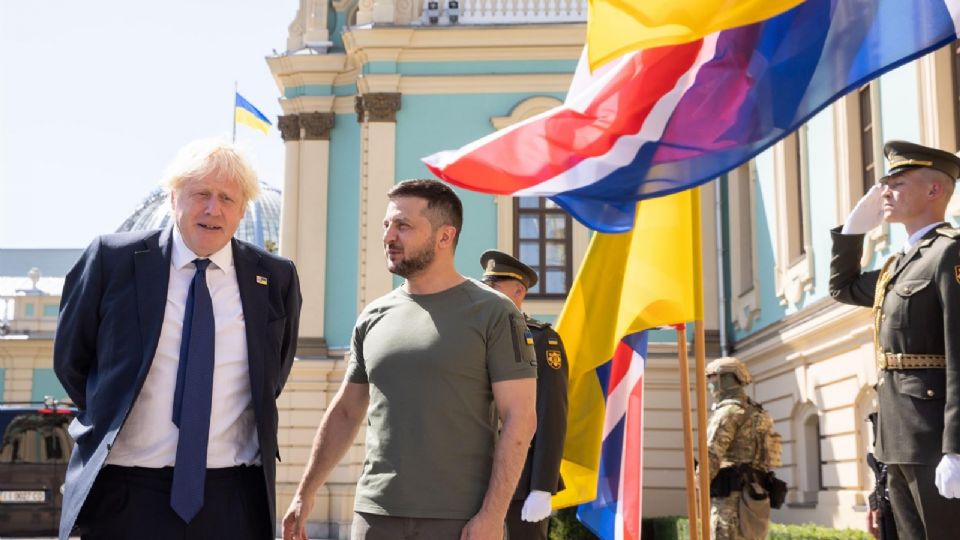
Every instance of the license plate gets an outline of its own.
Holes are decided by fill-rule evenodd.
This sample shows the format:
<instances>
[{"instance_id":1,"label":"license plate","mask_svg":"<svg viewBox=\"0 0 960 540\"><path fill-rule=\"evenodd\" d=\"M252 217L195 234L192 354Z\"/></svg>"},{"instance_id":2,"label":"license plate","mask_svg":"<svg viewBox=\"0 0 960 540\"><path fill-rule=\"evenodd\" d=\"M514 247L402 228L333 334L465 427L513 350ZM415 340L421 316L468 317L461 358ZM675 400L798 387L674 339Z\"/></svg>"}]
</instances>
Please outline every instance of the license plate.
<instances>
[{"instance_id":1,"label":"license plate","mask_svg":"<svg viewBox=\"0 0 960 540\"><path fill-rule=\"evenodd\" d=\"M0 503L8 503L12 504L27 503L45 503L46 495L45 491L24 491L0 491Z\"/></svg>"}]
</instances>

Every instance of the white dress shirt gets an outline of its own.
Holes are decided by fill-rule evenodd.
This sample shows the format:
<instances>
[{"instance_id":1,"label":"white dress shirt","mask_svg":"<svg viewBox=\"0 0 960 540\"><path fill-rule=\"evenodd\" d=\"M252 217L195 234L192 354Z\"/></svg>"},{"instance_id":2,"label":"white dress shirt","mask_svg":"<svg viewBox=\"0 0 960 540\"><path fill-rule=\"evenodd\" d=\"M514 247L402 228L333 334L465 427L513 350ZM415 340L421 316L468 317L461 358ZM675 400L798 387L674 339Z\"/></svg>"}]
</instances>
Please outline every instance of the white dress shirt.
<instances>
[{"instance_id":1,"label":"white dress shirt","mask_svg":"<svg viewBox=\"0 0 960 540\"><path fill-rule=\"evenodd\" d=\"M918 230L909 236L902 249L903 254L908 253L917 242L929 231L944 224L946 222L939 221L930 224Z\"/></svg>"},{"instance_id":2,"label":"white dress shirt","mask_svg":"<svg viewBox=\"0 0 960 540\"><path fill-rule=\"evenodd\" d=\"M258 437L252 405L244 318L230 242L225 247L208 257L211 262L206 271L206 279L212 301L215 321L215 359L207 463L208 469L260 463ZM186 299L196 270L193 260L198 258L185 244L178 228L173 226L172 253L166 305L158 346L146 379L127 419L116 439L106 463L123 466L160 467L174 466L179 431L172 421L173 401L176 384ZM193 414L188 409L183 414Z\"/></svg>"}]
</instances>

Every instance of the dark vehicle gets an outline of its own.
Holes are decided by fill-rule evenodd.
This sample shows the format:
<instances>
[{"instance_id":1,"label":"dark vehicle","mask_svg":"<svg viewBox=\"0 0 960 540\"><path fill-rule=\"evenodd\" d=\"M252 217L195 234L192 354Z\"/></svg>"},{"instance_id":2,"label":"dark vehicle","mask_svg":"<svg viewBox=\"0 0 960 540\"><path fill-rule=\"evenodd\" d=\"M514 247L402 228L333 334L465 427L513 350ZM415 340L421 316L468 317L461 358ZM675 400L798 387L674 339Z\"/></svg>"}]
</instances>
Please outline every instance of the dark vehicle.
<instances>
[{"instance_id":1,"label":"dark vehicle","mask_svg":"<svg viewBox=\"0 0 960 540\"><path fill-rule=\"evenodd\" d=\"M49 399L42 403L0 403L0 506L0 536L13 535L57 535L62 499L62 488L73 442L66 431L76 412L74 408Z\"/></svg>"}]
</instances>

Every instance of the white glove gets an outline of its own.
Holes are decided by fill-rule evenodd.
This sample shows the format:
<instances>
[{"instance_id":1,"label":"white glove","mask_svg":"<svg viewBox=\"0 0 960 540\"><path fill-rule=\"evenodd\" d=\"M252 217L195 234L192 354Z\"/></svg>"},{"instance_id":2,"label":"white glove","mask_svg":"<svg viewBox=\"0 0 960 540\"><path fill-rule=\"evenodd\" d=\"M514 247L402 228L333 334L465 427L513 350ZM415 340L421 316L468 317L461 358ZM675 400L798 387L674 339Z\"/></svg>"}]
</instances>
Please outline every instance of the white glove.
<instances>
[{"instance_id":1,"label":"white glove","mask_svg":"<svg viewBox=\"0 0 960 540\"><path fill-rule=\"evenodd\" d=\"M883 220L883 206L881 194L881 187L875 183L868 191L857 203L848 216L845 223L842 228L841 234L847 234L851 235L860 234L864 234L880 225Z\"/></svg>"},{"instance_id":2,"label":"white glove","mask_svg":"<svg viewBox=\"0 0 960 540\"><path fill-rule=\"evenodd\" d=\"M543 520L550 516L551 512L551 494L544 491L533 490L529 494L525 501L521 511L521 520L529 522L538 522Z\"/></svg>"},{"instance_id":3,"label":"white glove","mask_svg":"<svg viewBox=\"0 0 960 540\"><path fill-rule=\"evenodd\" d=\"M941 495L946 498L960 498L960 454L955 454L949 453L944 455L937 467L935 473L935 483Z\"/></svg>"}]
</instances>

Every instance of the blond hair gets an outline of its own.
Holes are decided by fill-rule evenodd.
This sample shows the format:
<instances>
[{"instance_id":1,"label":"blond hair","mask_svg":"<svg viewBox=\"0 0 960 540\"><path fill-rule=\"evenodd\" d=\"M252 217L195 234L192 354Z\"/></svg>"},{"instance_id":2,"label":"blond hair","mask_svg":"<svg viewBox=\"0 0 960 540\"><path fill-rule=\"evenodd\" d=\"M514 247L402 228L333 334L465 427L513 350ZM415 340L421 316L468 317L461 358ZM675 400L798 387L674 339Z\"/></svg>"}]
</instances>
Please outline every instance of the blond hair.
<instances>
[{"instance_id":1,"label":"blond hair","mask_svg":"<svg viewBox=\"0 0 960 540\"><path fill-rule=\"evenodd\" d=\"M256 199L260 193L260 186L255 172L247 159L236 145L217 138L196 140L182 147L168 167L160 184L171 193L178 190L188 181L205 177L214 174L237 182L241 189L245 204Z\"/></svg>"}]
</instances>

